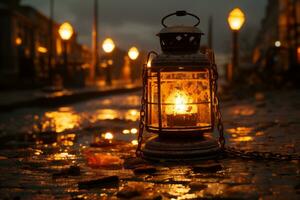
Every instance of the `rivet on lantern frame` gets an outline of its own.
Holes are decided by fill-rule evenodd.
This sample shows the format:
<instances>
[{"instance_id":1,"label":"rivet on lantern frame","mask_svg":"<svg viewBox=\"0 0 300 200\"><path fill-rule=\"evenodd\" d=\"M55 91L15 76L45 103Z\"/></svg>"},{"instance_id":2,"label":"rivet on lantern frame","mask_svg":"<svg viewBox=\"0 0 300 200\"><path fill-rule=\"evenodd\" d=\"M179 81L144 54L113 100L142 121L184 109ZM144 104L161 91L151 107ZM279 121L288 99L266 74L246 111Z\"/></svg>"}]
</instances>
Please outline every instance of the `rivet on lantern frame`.
<instances>
[{"instance_id":1,"label":"rivet on lantern frame","mask_svg":"<svg viewBox=\"0 0 300 200\"><path fill-rule=\"evenodd\" d=\"M154 52L149 52L147 63L143 68L143 89L142 106L140 116L140 126L137 151L137 155L151 160L168 160L172 161L181 160L197 160L214 158L219 155L220 148L224 146L223 127L221 121L221 116L218 105L218 100L216 93L217 70L214 60L214 55L212 51L208 51L204 54L199 52L202 33L197 27L201 20L196 16L185 11L178 11L163 18L161 23L165 27L158 33L163 54L158 54ZM193 26L175 26L169 27L165 25L165 20L173 15L180 16L185 16L189 15L197 19L197 23ZM219 143L211 136L215 125L215 116L218 118L217 127L220 132ZM145 135L144 129L149 133L153 133L159 136L149 138ZM143 138L148 138L144 145ZM149 61L152 55L155 55L151 61Z\"/></svg>"}]
</instances>

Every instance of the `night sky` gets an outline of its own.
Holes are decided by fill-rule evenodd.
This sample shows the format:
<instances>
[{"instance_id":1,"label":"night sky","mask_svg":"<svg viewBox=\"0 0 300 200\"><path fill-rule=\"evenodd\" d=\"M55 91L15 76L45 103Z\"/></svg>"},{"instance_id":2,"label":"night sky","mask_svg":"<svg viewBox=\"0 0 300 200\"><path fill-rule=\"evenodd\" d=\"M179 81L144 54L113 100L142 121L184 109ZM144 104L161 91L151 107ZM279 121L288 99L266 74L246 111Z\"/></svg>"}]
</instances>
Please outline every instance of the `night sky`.
<instances>
[{"instance_id":1,"label":"night sky","mask_svg":"<svg viewBox=\"0 0 300 200\"><path fill-rule=\"evenodd\" d=\"M267 0L174 0L99 0L99 36L101 41L106 37L112 37L120 48L126 49L133 45L146 51L153 49L158 49L159 45L157 38L155 35L162 27L160 23L161 18L166 15L177 10L186 10L195 14L201 18L200 29L207 34L207 26L209 16L213 16L214 22L214 48L219 53L226 54L230 53L230 45L231 37L229 28L227 22L227 18L229 11L235 7L239 7L246 13L246 23L242 29L241 38L246 38L253 39L256 35L260 25L261 20L264 15ZM82 44L91 45L91 39L93 4L93 0L55 0L55 20L59 22L70 21L78 32L78 39ZM49 15L49 1L45 0L22 0L23 4L31 5L35 7L47 16ZM186 18L178 23L193 23L192 19ZM207 43L207 39L204 35L203 44ZM170 20L170 24L175 21Z\"/></svg>"}]
</instances>

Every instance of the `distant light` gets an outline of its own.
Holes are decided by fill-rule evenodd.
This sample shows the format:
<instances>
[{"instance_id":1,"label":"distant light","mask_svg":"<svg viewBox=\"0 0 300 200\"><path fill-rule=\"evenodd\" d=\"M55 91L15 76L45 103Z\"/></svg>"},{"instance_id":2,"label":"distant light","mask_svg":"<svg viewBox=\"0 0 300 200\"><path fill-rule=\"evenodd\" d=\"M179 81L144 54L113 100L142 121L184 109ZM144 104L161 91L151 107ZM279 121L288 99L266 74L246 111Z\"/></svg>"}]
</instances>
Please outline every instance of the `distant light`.
<instances>
[{"instance_id":1,"label":"distant light","mask_svg":"<svg viewBox=\"0 0 300 200\"><path fill-rule=\"evenodd\" d=\"M131 60L136 60L139 55L139 52L137 48L135 47L131 47L128 52L128 55Z\"/></svg>"},{"instance_id":2,"label":"distant light","mask_svg":"<svg viewBox=\"0 0 300 200\"><path fill-rule=\"evenodd\" d=\"M18 46L22 44L22 39L19 37L17 37L15 41L16 45L18 45Z\"/></svg>"},{"instance_id":3,"label":"distant light","mask_svg":"<svg viewBox=\"0 0 300 200\"><path fill-rule=\"evenodd\" d=\"M129 134L131 132L127 129L125 129L121 132L124 134Z\"/></svg>"},{"instance_id":4,"label":"distant light","mask_svg":"<svg viewBox=\"0 0 300 200\"><path fill-rule=\"evenodd\" d=\"M275 47L280 47L281 46L281 42L280 41L276 41L275 43Z\"/></svg>"},{"instance_id":5,"label":"distant light","mask_svg":"<svg viewBox=\"0 0 300 200\"><path fill-rule=\"evenodd\" d=\"M130 110L130 114L135 116L136 115L138 114L138 111L136 110Z\"/></svg>"},{"instance_id":6,"label":"distant light","mask_svg":"<svg viewBox=\"0 0 300 200\"><path fill-rule=\"evenodd\" d=\"M60 26L58 31L60 36L62 39L63 40L68 40L72 37L73 33L73 28L71 24L67 22L63 22L65 23L61 24L61 26Z\"/></svg>"},{"instance_id":7,"label":"distant light","mask_svg":"<svg viewBox=\"0 0 300 200\"><path fill-rule=\"evenodd\" d=\"M137 144L138 146L138 141L137 140L133 140L132 139L131 144L136 146Z\"/></svg>"},{"instance_id":8,"label":"distant light","mask_svg":"<svg viewBox=\"0 0 300 200\"><path fill-rule=\"evenodd\" d=\"M47 48L40 46L39 46L37 50L39 51L37 52L43 53L47 53L48 49L47 51Z\"/></svg>"},{"instance_id":9,"label":"distant light","mask_svg":"<svg viewBox=\"0 0 300 200\"><path fill-rule=\"evenodd\" d=\"M240 30L243 25L245 21L245 16L241 9L240 8L236 8L234 9L229 13L228 20L229 25L231 29L236 31Z\"/></svg>"},{"instance_id":10,"label":"distant light","mask_svg":"<svg viewBox=\"0 0 300 200\"><path fill-rule=\"evenodd\" d=\"M133 128L130 130L131 134L135 134L139 131L135 128Z\"/></svg>"},{"instance_id":11,"label":"distant light","mask_svg":"<svg viewBox=\"0 0 300 200\"><path fill-rule=\"evenodd\" d=\"M107 53L111 53L114 49L115 47L114 41L110 38L106 38L108 39L105 39L102 45L103 50Z\"/></svg>"},{"instance_id":12,"label":"distant light","mask_svg":"<svg viewBox=\"0 0 300 200\"><path fill-rule=\"evenodd\" d=\"M102 62L100 65L101 68L107 68L107 63L106 62Z\"/></svg>"},{"instance_id":13,"label":"distant light","mask_svg":"<svg viewBox=\"0 0 300 200\"><path fill-rule=\"evenodd\" d=\"M104 137L104 139L108 140L112 140L114 137L112 133L110 132L106 132L103 137Z\"/></svg>"},{"instance_id":14,"label":"distant light","mask_svg":"<svg viewBox=\"0 0 300 200\"><path fill-rule=\"evenodd\" d=\"M152 60L150 58L147 63L147 67L150 68L151 66L151 64Z\"/></svg>"},{"instance_id":15,"label":"distant light","mask_svg":"<svg viewBox=\"0 0 300 200\"><path fill-rule=\"evenodd\" d=\"M113 65L113 63L114 63L112 59L110 59L107 61L108 65Z\"/></svg>"}]
</instances>

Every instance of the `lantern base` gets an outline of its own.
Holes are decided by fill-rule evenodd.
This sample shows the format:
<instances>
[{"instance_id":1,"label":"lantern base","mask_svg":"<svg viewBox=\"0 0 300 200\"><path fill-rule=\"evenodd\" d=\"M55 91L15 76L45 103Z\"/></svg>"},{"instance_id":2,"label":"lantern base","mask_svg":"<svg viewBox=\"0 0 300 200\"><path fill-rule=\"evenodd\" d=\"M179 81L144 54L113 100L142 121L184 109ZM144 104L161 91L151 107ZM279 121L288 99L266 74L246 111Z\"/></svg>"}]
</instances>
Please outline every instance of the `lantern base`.
<instances>
[{"instance_id":1,"label":"lantern base","mask_svg":"<svg viewBox=\"0 0 300 200\"><path fill-rule=\"evenodd\" d=\"M171 161L169 162L178 161L190 161L205 160L214 159L218 157L220 149L218 142L210 136L204 135L204 136L196 140L195 139L173 140L164 139L157 137L152 138L146 142L145 146L142 151L143 151L143 155L145 159L149 160L158 161Z\"/></svg>"}]
</instances>

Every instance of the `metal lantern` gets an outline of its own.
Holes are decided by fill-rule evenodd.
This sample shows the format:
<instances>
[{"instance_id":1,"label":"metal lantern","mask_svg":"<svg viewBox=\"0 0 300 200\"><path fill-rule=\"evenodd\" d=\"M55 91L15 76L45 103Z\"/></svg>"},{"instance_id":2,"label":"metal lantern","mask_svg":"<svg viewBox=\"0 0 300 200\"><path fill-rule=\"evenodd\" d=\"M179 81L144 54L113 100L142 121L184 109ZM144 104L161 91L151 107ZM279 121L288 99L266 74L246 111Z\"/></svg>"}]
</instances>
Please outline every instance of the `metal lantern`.
<instances>
[{"instance_id":1,"label":"metal lantern","mask_svg":"<svg viewBox=\"0 0 300 200\"><path fill-rule=\"evenodd\" d=\"M168 15L161 20L164 27L158 34L162 51L162 54L155 54L154 58L144 66L143 81L143 91L139 138L139 142L137 152L137 156L142 156L147 159L158 160L182 160L205 159L216 157L221 145L211 136L214 128L215 116L221 117L218 108L216 93L216 86L217 72L212 51L208 51L204 54L200 52L200 44L202 33L197 27L201 20L196 16L185 11L178 11ZM197 19L197 23L193 26L177 26L167 27L164 20L173 15L180 16L190 15ZM147 133L154 133L155 137L149 137L144 145L142 139L146 137L145 129ZM152 56L150 52L148 59Z\"/></svg>"}]
</instances>

